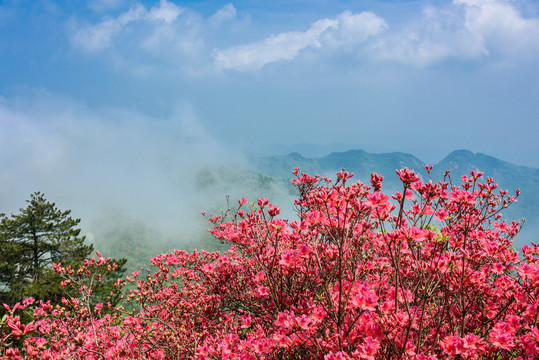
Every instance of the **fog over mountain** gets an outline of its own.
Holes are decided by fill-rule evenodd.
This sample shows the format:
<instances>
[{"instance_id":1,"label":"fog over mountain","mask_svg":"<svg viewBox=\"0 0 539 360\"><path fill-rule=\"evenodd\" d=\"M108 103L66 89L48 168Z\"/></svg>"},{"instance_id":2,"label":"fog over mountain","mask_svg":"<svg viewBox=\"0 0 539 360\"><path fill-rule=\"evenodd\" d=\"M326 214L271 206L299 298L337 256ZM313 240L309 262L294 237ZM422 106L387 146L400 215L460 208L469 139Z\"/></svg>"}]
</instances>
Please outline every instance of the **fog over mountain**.
<instances>
[{"instance_id":1,"label":"fog over mountain","mask_svg":"<svg viewBox=\"0 0 539 360\"><path fill-rule=\"evenodd\" d=\"M0 211L11 213L24 206L24 201L33 191L41 191L62 209L72 209L74 216L82 218L82 230L97 248L111 248L117 255L134 250L121 242L126 241L160 251L167 251L173 248L197 249L211 242L205 230L209 225L200 212L217 214L244 196L251 202L262 196L283 208L283 216L293 218L295 190L290 181L293 169L299 167L303 172L334 177L336 172L343 168L355 173L355 178L368 183L371 171L385 175L383 190L389 192L401 189L395 169L407 167L417 172L424 180L428 179L424 161L414 155L402 152L373 153L362 150L335 151L323 156L308 157L296 152L285 155L265 156L242 152L212 137L200 124L197 113L186 104L179 104L177 115L165 120L112 108L96 113L76 102L65 108L65 100L53 96L41 95L31 104L24 100L17 103L0 101L0 117L4 129L10 130L0 135L5 149L0 155L4 170L0 175ZM518 244L534 240L532 230L537 226L539 169L515 165L483 154L460 150L453 152L435 164L432 173L435 181L446 170L451 170L457 180L471 169L484 171L487 176L493 176L502 189L513 191L519 186L522 192L519 202L505 213L508 219L528 218ZM311 154L347 146L340 144L324 147L303 144L293 147ZM59 102L63 104L63 111L59 112L56 107Z\"/></svg>"}]
</instances>

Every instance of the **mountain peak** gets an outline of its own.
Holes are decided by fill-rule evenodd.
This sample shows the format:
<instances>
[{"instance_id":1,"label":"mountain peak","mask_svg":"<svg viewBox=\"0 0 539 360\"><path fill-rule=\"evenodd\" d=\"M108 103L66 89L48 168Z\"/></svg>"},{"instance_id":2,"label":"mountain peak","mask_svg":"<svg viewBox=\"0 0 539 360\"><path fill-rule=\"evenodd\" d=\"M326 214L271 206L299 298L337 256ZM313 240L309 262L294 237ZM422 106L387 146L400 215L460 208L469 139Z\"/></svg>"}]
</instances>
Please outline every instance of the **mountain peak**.
<instances>
[{"instance_id":1,"label":"mountain peak","mask_svg":"<svg viewBox=\"0 0 539 360\"><path fill-rule=\"evenodd\" d=\"M292 152L287 155L290 159L295 160L301 160L305 158L303 155L298 152Z\"/></svg>"},{"instance_id":2,"label":"mountain peak","mask_svg":"<svg viewBox=\"0 0 539 360\"><path fill-rule=\"evenodd\" d=\"M472 151L465 149L459 149L453 151L445 157L447 158L460 157L472 157L475 155Z\"/></svg>"}]
</instances>

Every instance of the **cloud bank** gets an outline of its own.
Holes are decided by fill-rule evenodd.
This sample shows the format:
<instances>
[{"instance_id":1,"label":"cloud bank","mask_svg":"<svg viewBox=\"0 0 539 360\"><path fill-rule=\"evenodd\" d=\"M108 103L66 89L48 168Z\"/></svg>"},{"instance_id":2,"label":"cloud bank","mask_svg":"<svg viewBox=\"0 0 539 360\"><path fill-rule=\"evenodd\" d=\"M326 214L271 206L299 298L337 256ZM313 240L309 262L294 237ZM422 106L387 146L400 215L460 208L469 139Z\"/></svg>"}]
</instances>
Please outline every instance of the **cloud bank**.
<instances>
[{"instance_id":1,"label":"cloud bank","mask_svg":"<svg viewBox=\"0 0 539 360\"><path fill-rule=\"evenodd\" d=\"M161 25L172 24L182 12L182 8L172 3L168 3L166 0L162 0L158 6L154 6L148 10L143 6L139 4L122 13L116 18L107 18L96 24L92 25L78 26L78 28L71 37L72 44L76 47L87 52L95 52L102 51L112 46L113 41L122 33L128 30L128 27L134 23L149 24L157 28Z\"/></svg>"},{"instance_id":2,"label":"cloud bank","mask_svg":"<svg viewBox=\"0 0 539 360\"><path fill-rule=\"evenodd\" d=\"M232 185L227 192L207 188L205 192L198 191L197 175L200 171L221 166L246 167L243 155L211 137L189 103L179 103L176 112L167 119L153 118L137 112L116 108L91 110L77 101L43 92L22 98L0 98L0 141L2 148L0 155L3 170L0 174L0 202L3 212L17 212L33 192L41 191L62 209L72 209L74 217L83 218L83 230L87 233L104 233L101 227L103 218L122 218L146 224L157 241L173 237L179 244L189 242L195 243L208 226L199 213L213 206L220 208L226 206L225 195L236 191Z\"/></svg>"},{"instance_id":3,"label":"cloud bank","mask_svg":"<svg viewBox=\"0 0 539 360\"><path fill-rule=\"evenodd\" d=\"M230 4L224 5L209 17L205 18L200 14L190 9L165 0L161 0L158 4L150 7L139 4L134 5L115 16L104 15L100 21L93 23L83 19L71 19L69 26L69 41L73 49L89 57L102 57L112 62L118 71L144 76L188 74L198 76L212 71L211 51L208 46L214 36L230 22L235 21L237 26L241 26L243 19L237 19L236 9Z\"/></svg>"},{"instance_id":4,"label":"cloud bank","mask_svg":"<svg viewBox=\"0 0 539 360\"><path fill-rule=\"evenodd\" d=\"M455 0L450 4L423 7L422 13L394 25L372 11L354 12L347 10L333 18L322 18L313 22L303 31L285 31L270 35L257 41L242 43L245 33L251 30L247 15L241 17L235 6L229 3L207 17L191 9L162 0L158 4L148 8L138 3L114 17L105 16L97 23L78 21L72 22L70 40L73 47L87 54L110 53L128 63L133 62L132 68L141 67L145 59L138 52L164 61L167 67L174 67L195 73L232 70L241 71L258 71L270 63L298 61L302 53L310 49L322 59L332 56L347 55L359 65L362 61L377 62L391 62L421 67L455 59L459 61L486 61L514 63L536 59L539 53L539 19L535 17L525 17L518 7L518 3L502 0ZM94 6L117 6L117 1L95 1ZM222 47L229 42L230 47Z\"/></svg>"},{"instance_id":5,"label":"cloud bank","mask_svg":"<svg viewBox=\"0 0 539 360\"><path fill-rule=\"evenodd\" d=\"M321 19L312 24L306 32L286 32L271 36L262 41L233 47L215 52L215 63L218 68L227 70L232 69L241 71L248 70L257 70L270 63L278 61L290 61L297 57L301 50L310 47L316 48L329 47L338 47L362 42L368 38L376 35L388 27L386 22L372 13L366 12L354 14L346 10L335 19Z\"/></svg>"},{"instance_id":6,"label":"cloud bank","mask_svg":"<svg viewBox=\"0 0 539 360\"><path fill-rule=\"evenodd\" d=\"M451 7L437 8L430 6L423 9L422 16L416 21L405 25L401 29L375 41L369 46L369 51L373 59L398 62L405 64L419 66L426 66L452 59L464 61L469 60L489 59L495 62L507 62L514 63L538 56L539 44L536 40L539 35L539 20L535 18L524 18L510 2L494 0L479 1L471 0L454 0Z\"/></svg>"}]
</instances>

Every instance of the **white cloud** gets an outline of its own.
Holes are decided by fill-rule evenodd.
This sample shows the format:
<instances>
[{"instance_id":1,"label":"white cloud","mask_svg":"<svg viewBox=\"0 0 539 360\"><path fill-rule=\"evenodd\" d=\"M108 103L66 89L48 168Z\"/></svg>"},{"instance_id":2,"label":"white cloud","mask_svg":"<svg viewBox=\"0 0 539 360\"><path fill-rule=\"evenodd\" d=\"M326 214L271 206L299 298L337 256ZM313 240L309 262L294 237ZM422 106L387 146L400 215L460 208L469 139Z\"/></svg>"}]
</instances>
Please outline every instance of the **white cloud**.
<instances>
[{"instance_id":1,"label":"white cloud","mask_svg":"<svg viewBox=\"0 0 539 360\"><path fill-rule=\"evenodd\" d=\"M272 36L261 42L238 46L216 52L215 59L217 67L223 69L250 70L255 70L260 68L269 63L282 60L291 60L298 55L299 51L307 47L320 47L319 39L320 35L330 27L336 27L336 20L324 19L312 24L311 28L305 32L287 32Z\"/></svg>"},{"instance_id":2,"label":"white cloud","mask_svg":"<svg viewBox=\"0 0 539 360\"><path fill-rule=\"evenodd\" d=\"M376 39L369 47L370 56L376 60L396 61L401 63L419 66L426 66L452 58L461 60L472 59L479 59L489 57L493 62L510 58L516 61L527 53L536 54L539 49L539 21L535 19L526 19L520 14L512 3L502 0L454 0L451 6L436 8L426 6L420 18L410 22L398 30Z\"/></svg>"},{"instance_id":3,"label":"white cloud","mask_svg":"<svg viewBox=\"0 0 539 360\"><path fill-rule=\"evenodd\" d=\"M222 5L212 16L205 18L199 13L164 0L151 7L136 5L114 17L105 17L96 24L75 24L71 42L74 47L88 53L109 53L119 69L137 74L176 73L207 76L217 70L256 71L271 63L293 61L309 49L317 49L309 54L330 62L333 56L345 54L355 61L394 62L420 67L455 59L459 61L477 60L497 62L502 61L517 62L526 57L534 59L539 55L539 19L525 17L519 12L515 2L503 0L457 0L443 5L424 7L422 12L390 26L384 19L370 11L355 13L347 10L333 18L321 18L302 31L280 32L254 42L243 43L246 26L253 26L245 21L250 15L243 13L239 18L237 9L231 4ZM112 6L116 0L99 0ZM259 31L255 26L248 30Z\"/></svg>"},{"instance_id":4,"label":"white cloud","mask_svg":"<svg viewBox=\"0 0 539 360\"><path fill-rule=\"evenodd\" d=\"M242 71L257 70L269 63L280 61L289 61L297 57L301 50L309 47L320 48L327 44L357 43L382 31L387 26L384 20L369 12L356 14L346 11L334 19L322 19L313 23L306 32L285 32L270 36L262 41L215 51L215 64L220 69L232 69Z\"/></svg>"},{"instance_id":5,"label":"white cloud","mask_svg":"<svg viewBox=\"0 0 539 360\"><path fill-rule=\"evenodd\" d=\"M95 25L84 26L76 30L74 34L71 37L71 41L73 45L87 52L94 52L101 51L111 46L113 38L123 31L128 24L134 21L141 19L147 12L143 6L138 5L121 14L116 18L107 18Z\"/></svg>"},{"instance_id":6,"label":"white cloud","mask_svg":"<svg viewBox=\"0 0 539 360\"><path fill-rule=\"evenodd\" d=\"M76 49L86 53L104 55L118 71L129 73L138 77L163 76L176 76L180 74L189 74L194 75L207 73L206 69L212 66L210 53L207 49L205 38L210 24L200 14L166 0L162 0L150 8L142 5L135 5L114 17L105 17L99 22L92 24L83 24L72 21L71 45Z\"/></svg>"},{"instance_id":7,"label":"white cloud","mask_svg":"<svg viewBox=\"0 0 539 360\"><path fill-rule=\"evenodd\" d=\"M99 23L94 25L79 26L71 37L71 41L74 46L86 52L97 52L102 51L112 46L114 38L126 31L128 26L133 22L140 21L147 23L153 23L154 27L162 23L167 24L173 23L182 12L181 8L165 0L161 0L158 6L154 6L149 10L140 4L132 7L115 18L107 17Z\"/></svg>"},{"instance_id":8,"label":"white cloud","mask_svg":"<svg viewBox=\"0 0 539 360\"><path fill-rule=\"evenodd\" d=\"M479 39L464 31L462 21L455 13L427 6L419 20L407 24L401 28L375 40L367 47L367 52L372 59L379 60L394 61L410 65L425 66L453 57L460 58L477 58L487 53Z\"/></svg>"},{"instance_id":9,"label":"white cloud","mask_svg":"<svg viewBox=\"0 0 539 360\"><path fill-rule=\"evenodd\" d=\"M171 3L169 3L165 0L161 0L160 5L158 6L154 6L147 15L146 18L151 21L162 21L168 24L176 20L176 18L181 14L181 8Z\"/></svg>"},{"instance_id":10,"label":"white cloud","mask_svg":"<svg viewBox=\"0 0 539 360\"><path fill-rule=\"evenodd\" d=\"M539 19L535 18L524 18L510 2L498 0L485 0L481 1L473 0L454 0L454 4L465 8L465 28L471 36L481 39L484 47L502 54L508 55L515 52L526 52L530 51L535 52L539 49Z\"/></svg>"},{"instance_id":11,"label":"white cloud","mask_svg":"<svg viewBox=\"0 0 539 360\"><path fill-rule=\"evenodd\" d=\"M209 21L214 27L219 28L224 22L234 20L237 16L237 12L235 8L232 4L226 4L221 8L213 15L209 18Z\"/></svg>"},{"instance_id":12,"label":"white cloud","mask_svg":"<svg viewBox=\"0 0 539 360\"><path fill-rule=\"evenodd\" d=\"M337 31L334 32L332 37L334 41L344 44L356 43L360 43L372 36L379 34L388 28L387 23L381 18L370 12L353 13L349 11L345 11L337 17L338 25Z\"/></svg>"}]
</instances>

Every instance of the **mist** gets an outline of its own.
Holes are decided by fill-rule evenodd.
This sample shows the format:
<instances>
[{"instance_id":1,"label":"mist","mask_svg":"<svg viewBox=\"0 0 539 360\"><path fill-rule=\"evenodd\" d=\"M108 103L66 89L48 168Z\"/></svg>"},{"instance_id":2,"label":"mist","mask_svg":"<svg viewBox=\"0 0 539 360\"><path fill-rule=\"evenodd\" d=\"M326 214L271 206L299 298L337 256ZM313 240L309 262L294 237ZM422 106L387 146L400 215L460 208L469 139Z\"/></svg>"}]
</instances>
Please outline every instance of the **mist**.
<instances>
[{"instance_id":1,"label":"mist","mask_svg":"<svg viewBox=\"0 0 539 360\"><path fill-rule=\"evenodd\" d=\"M82 218L80 225L83 233L98 248L108 245L124 232L135 232L156 249L171 248L200 249L202 238L207 240L206 229L210 225L202 215L202 211L216 214L227 207L227 195L232 206L243 196L254 202L257 197L272 197L273 202L291 203L292 197L289 190L270 184L264 187L255 179L241 177L251 168L244 154L234 149L233 145L218 141L208 134L192 106L188 102L179 101L173 114L167 118L157 118L120 108L91 109L71 99L38 91L30 97L8 99L0 97L0 142L3 150L0 154L3 170L0 174L0 212L13 213L26 206L25 200L35 191L40 191L61 210L71 209L73 218Z\"/></svg>"},{"instance_id":2,"label":"mist","mask_svg":"<svg viewBox=\"0 0 539 360\"><path fill-rule=\"evenodd\" d=\"M98 249L111 250L116 258L132 252L120 239L130 238L130 242L151 250L144 257L176 248L191 250L197 248L219 249L218 241L208 235L207 230L211 225L201 213L218 214L229 206L235 208L238 198L245 197L252 203L259 197L265 197L282 208L282 217L293 219L295 192L288 179L275 180L257 173L249 160L253 154L241 151L243 144L228 142L222 137L218 140L207 131L204 120L189 101L178 100L171 115L162 117L147 115L140 111L117 107L89 107L78 101L44 91L34 91L18 97L6 98L0 96L0 161L3 166L0 175L0 213L18 213L33 192L40 191L61 210L72 209L72 217L81 219L82 234ZM524 225L524 232L514 241L517 248L533 240L538 225L532 221ZM297 149L322 151L331 148L322 146L316 149L306 143L295 147L283 146L274 149L276 153ZM335 173L323 174L333 178Z\"/></svg>"}]
</instances>

